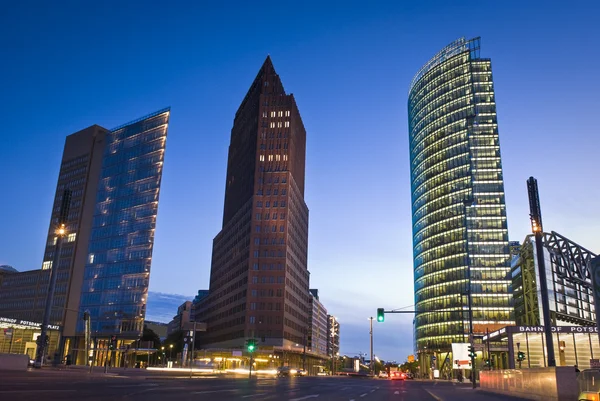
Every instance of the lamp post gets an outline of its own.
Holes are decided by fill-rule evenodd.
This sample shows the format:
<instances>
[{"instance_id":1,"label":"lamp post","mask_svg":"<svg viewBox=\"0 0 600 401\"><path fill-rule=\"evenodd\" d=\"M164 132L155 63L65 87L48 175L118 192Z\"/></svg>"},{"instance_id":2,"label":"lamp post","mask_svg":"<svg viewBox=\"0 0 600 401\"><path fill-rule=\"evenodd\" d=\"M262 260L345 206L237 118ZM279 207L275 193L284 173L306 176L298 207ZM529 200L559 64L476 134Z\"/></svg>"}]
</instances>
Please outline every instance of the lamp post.
<instances>
[{"instance_id":1,"label":"lamp post","mask_svg":"<svg viewBox=\"0 0 600 401\"><path fill-rule=\"evenodd\" d=\"M169 347L169 360L170 362L172 358L172 354L173 344L170 344Z\"/></svg>"},{"instance_id":2,"label":"lamp post","mask_svg":"<svg viewBox=\"0 0 600 401\"><path fill-rule=\"evenodd\" d=\"M48 333L48 329L56 284L63 239L67 232L66 224L69 211L72 192L70 189L65 189L62 196L61 205L59 211L58 226L55 232L56 236L56 243L52 263L49 269L49 282L42 325L41 326L41 333L37 340L37 350L35 364L35 368L41 368L43 363L44 354L47 352L46 348L49 343Z\"/></svg>"},{"instance_id":3,"label":"lamp post","mask_svg":"<svg viewBox=\"0 0 600 401\"><path fill-rule=\"evenodd\" d=\"M165 351L164 353L165 347L163 346L161 346L161 351L163 360L162 364L164 368L165 366Z\"/></svg>"},{"instance_id":4,"label":"lamp post","mask_svg":"<svg viewBox=\"0 0 600 401\"><path fill-rule=\"evenodd\" d=\"M474 203L473 199L467 199L463 201L464 211L464 218L465 234L467 261L467 287L468 306L469 328L469 343L474 351L473 317L472 302L471 270L469 241L468 222L468 210ZM474 390L476 387L476 378L475 355L473 350L470 355L471 363L471 369L472 383Z\"/></svg>"},{"instance_id":5,"label":"lamp post","mask_svg":"<svg viewBox=\"0 0 600 401\"><path fill-rule=\"evenodd\" d=\"M304 331L303 342L303 369L305 372L306 374L306 350L307 334L307 330L305 327Z\"/></svg>"},{"instance_id":6,"label":"lamp post","mask_svg":"<svg viewBox=\"0 0 600 401\"><path fill-rule=\"evenodd\" d=\"M535 242L537 258L540 289L541 297L542 311L544 322L545 341L548 360L548 367L555 367L556 363L551 326L550 311L544 254L543 239L543 228L541 211L537 181L533 176L527 180L528 194L530 206L530 215L532 230L535 236Z\"/></svg>"},{"instance_id":7,"label":"lamp post","mask_svg":"<svg viewBox=\"0 0 600 401\"><path fill-rule=\"evenodd\" d=\"M370 322L370 373L372 374L374 373L373 366L373 319L375 318L371 317L369 318Z\"/></svg>"}]
</instances>

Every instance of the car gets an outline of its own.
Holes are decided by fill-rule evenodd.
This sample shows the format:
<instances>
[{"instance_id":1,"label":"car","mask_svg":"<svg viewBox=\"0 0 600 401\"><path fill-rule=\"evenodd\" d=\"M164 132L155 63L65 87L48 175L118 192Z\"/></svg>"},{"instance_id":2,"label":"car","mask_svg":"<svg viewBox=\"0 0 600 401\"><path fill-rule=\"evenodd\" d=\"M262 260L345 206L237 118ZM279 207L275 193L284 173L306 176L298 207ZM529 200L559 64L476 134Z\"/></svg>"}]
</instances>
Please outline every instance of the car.
<instances>
[{"instance_id":1,"label":"car","mask_svg":"<svg viewBox=\"0 0 600 401\"><path fill-rule=\"evenodd\" d=\"M277 372L276 376L279 377L289 377L295 374L295 369L293 373L291 368L286 366L282 366L277 368Z\"/></svg>"},{"instance_id":2,"label":"car","mask_svg":"<svg viewBox=\"0 0 600 401\"><path fill-rule=\"evenodd\" d=\"M390 379L393 380L406 380L406 375L405 373L396 371L397 372L391 372L390 375Z\"/></svg>"},{"instance_id":3,"label":"car","mask_svg":"<svg viewBox=\"0 0 600 401\"><path fill-rule=\"evenodd\" d=\"M308 372L303 369L298 369L295 374L295 376L306 376Z\"/></svg>"}]
</instances>

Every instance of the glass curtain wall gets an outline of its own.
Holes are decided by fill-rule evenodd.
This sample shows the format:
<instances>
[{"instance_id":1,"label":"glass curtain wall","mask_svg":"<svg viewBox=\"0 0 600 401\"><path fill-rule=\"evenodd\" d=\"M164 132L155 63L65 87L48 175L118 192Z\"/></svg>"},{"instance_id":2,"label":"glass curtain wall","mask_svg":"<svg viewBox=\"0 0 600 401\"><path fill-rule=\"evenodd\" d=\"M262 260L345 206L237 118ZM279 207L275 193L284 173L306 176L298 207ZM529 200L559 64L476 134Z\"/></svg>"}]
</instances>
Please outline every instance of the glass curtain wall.
<instances>
[{"instance_id":1,"label":"glass curtain wall","mask_svg":"<svg viewBox=\"0 0 600 401\"><path fill-rule=\"evenodd\" d=\"M90 242L81 296L80 310L89 311L91 318L91 331L94 336L118 335L120 340L126 338L134 339L141 335L144 321L156 219L170 109L164 109L141 119L114 129L107 137L108 143L104 157ZM79 322L78 332L83 332L83 322Z\"/></svg>"},{"instance_id":2,"label":"glass curtain wall","mask_svg":"<svg viewBox=\"0 0 600 401\"><path fill-rule=\"evenodd\" d=\"M417 350L430 349L449 350L451 342L463 342L464 336L469 334L468 315L468 277L470 268L474 329L475 335L514 323L512 307L510 264L504 192L494 92L490 60L479 58L480 38L469 40L462 38L444 48L417 73L411 84L408 101L413 231L415 305L417 312L415 323Z\"/></svg>"}]
</instances>

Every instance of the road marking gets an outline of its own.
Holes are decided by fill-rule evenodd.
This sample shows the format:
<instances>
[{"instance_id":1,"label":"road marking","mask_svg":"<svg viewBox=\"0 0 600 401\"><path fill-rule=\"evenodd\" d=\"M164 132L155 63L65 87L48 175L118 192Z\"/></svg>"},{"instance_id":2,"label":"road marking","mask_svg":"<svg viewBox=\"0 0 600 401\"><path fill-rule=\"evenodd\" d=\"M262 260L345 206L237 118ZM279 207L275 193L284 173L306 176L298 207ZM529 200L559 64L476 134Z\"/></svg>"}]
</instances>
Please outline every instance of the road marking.
<instances>
[{"instance_id":1,"label":"road marking","mask_svg":"<svg viewBox=\"0 0 600 401\"><path fill-rule=\"evenodd\" d=\"M368 394L366 393L360 395L361 398L366 396Z\"/></svg>"},{"instance_id":2,"label":"road marking","mask_svg":"<svg viewBox=\"0 0 600 401\"><path fill-rule=\"evenodd\" d=\"M159 384L151 383L143 383L139 384L134 384L120 385L116 385L108 386L111 388L126 388L145 387L155 387L159 386Z\"/></svg>"},{"instance_id":3,"label":"road marking","mask_svg":"<svg viewBox=\"0 0 600 401\"><path fill-rule=\"evenodd\" d=\"M268 393L263 392L261 393L252 394L248 395L242 396L242 398L247 398L254 397L266 394Z\"/></svg>"},{"instance_id":4,"label":"road marking","mask_svg":"<svg viewBox=\"0 0 600 401\"><path fill-rule=\"evenodd\" d=\"M310 395L298 398L291 399L288 401L298 401L312 398L316 398L319 397L319 394L315 394L317 395Z\"/></svg>"},{"instance_id":5,"label":"road marking","mask_svg":"<svg viewBox=\"0 0 600 401\"><path fill-rule=\"evenodd\" d=\"M428 389L424 389L427 393L431 395L436 401L444 401L441 398L434 394L430 391Z\"/></svg>"},{"instance_id":6,"label":"road marking","mask_svg":"<svg viewBox=\"0 0 600 401\"><path fill-rule=\"evenodd\" d=\"M232 389L226 389L224 390L210 390L193 392L190 394L205 394L223 392L234 392L238 390Z\"/></svg>"},{"instance_id":7,"label":"road marking","mask_svg":"<svg viewBox=\"0 0 600 401\"><path fill-rule=\"evenodd\" d=\"M401 393L399 391L395 391L394 393L395 395L399 395Z\"/></svg>"},{"instance_id":8,"label":"road marking","mask_svg":"<svg viewBox=\"0 0 600 401\"><path fill-rule=\"evenodd\" d=\"M32 393L43 392L75 392L78 390L0 390L0 394L5 393L21 393L28 392L26 393L34 392Z\"/></svg>"},{"instance_id":9,"label":"road marking","mask_svg":"<svg viewBox=\"0 0 600 401\"><path fill-rule=\"evenodd\" d=\"M369 392L372 393L376 390L374 389L373 389Z\"/></svg>"}]
</instances>

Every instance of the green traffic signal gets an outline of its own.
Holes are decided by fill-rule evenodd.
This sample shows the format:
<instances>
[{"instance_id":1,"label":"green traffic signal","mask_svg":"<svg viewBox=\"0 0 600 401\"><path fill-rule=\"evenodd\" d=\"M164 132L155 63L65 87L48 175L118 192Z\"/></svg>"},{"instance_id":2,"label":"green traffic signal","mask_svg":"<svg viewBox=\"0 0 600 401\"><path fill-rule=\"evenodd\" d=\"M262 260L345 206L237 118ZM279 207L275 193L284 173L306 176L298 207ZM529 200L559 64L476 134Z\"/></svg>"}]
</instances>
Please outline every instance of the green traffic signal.
<instances>
[{"instance_id":1,"label":"green traffic signal","mask_svg":"<svg viewBox=\"0 0 600 401\"><path fill-rule=\"evenodd\" d=\"M385 316L384 308L378 308L377 311L377 321L380 322L384 322Z\"/></svg>"},{"instance_id":2,"label":"green traffic signal","mask_svg":"<svg viewBox=\"0 0 600 401\"><path fill-rule=\"evenodd\" d=\"M255 351L256 346L255 344L255 340L251 339L252 340L247 340L247 351L251 353Z\"/></svg>"}]
</instances>

